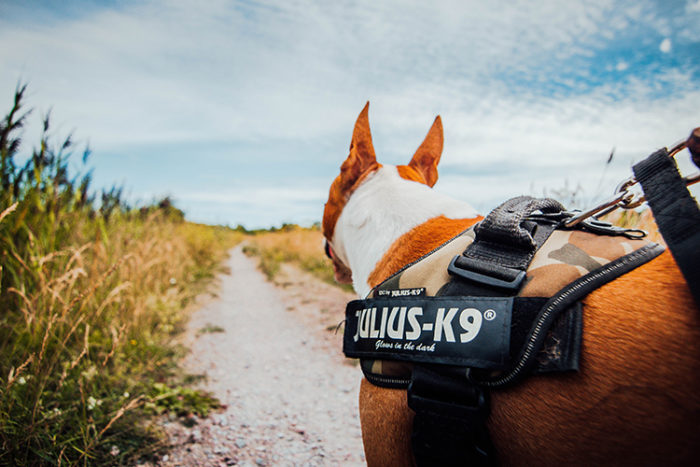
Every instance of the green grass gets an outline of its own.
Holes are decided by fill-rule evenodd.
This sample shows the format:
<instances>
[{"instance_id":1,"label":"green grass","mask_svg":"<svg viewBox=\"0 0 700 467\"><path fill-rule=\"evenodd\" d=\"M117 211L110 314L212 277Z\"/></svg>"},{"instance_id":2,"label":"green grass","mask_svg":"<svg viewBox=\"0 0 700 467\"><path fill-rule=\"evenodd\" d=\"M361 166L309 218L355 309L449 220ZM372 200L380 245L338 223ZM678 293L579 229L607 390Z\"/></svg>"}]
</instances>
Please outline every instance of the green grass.
<instances>
[{"instance_id":1,"label":"green grass","mask_svg":"<svg viewBox=\"0 0 700 467\"><path fill-rule=\"evenodd\" d=\"M166 199L146 208L134 209L121 199L121 190L115 188L93 195L90 189L91 172L85 166L90 151L82 151L83 164L76 175L68 169L76 148L70 138L56 145L49 136L49 118L45 118L41 142L29 157L20 158L19 134L28 114L22 112L23 87L16 91L13 107L0 125L0 465L118 465L132 463L160 448L162 435L152 421L157 414L168 411L206 414L219 404L207 394L187 388L188 377L179 370L176 363L186 350L175 345L175 338L184 328L190 303L211 284L228 249L243 236L228 229L185 223L182 213Z\"/></svg>"},{"instance_id":2,"label":"green grass","mask_svg":"<svg viewBox=\"0 0 700 467\"><path fill-rule=\"evenodd\" d=\"M197 331L198 336L199 335L203 334L218 333L225 333L225 329L223 327L209 323L206 323L208 324L201 328Z\"/></svg>"}]
</instances>

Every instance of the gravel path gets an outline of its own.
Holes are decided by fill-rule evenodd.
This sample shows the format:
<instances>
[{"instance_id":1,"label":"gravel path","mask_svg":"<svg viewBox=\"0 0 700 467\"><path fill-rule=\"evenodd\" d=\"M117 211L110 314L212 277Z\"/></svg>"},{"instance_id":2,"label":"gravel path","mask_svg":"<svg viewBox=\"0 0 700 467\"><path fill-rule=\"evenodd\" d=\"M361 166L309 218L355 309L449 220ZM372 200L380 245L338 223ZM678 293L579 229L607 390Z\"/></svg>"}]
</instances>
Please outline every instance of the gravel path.
<instances>
[{"instance_id":1,"label":"gravel path","mask_svg":"<svg viewBox=\"0 0 700 467\"><path fill-rule=\"evenodd\" d=\"M361 372L353 362L344 358L341 352L342 332L335 333L331 330L341 321L345 303L354 297L289 266L284 267L275 284L268 282L256 267L256 260L246 257L239 247L232 251L229 261L230 274L221 276L220 295L206 303L192 315L186 336L192 351L184 364L189 372L208 375L202 387L214 393L227 408L205 419L193 420L197 423L188 429L178 421L167 422L164 426L174 449L161 459L160 465L226 465L271 466L364 465L357 402ZM224 332L201 332L213 325L223 328Z\"/></svg>"}]
</instances>

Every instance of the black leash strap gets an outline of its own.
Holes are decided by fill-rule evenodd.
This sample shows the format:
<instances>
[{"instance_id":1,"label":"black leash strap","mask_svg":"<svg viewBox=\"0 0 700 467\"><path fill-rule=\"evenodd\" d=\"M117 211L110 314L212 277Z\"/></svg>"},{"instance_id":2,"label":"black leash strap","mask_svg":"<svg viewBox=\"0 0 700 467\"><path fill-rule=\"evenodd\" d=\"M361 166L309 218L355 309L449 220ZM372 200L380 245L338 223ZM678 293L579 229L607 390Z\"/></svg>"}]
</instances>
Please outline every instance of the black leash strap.
<instances>
[{"instance_id":1,"label":"black leash strap","mask_svg":"<svg viewBox=\"0 0 700 467\"><path fill-rule=\"evenodd\" d=\"M497 464L495 453L485 424L489 414L488 394L476 385L468 381L464 370L451 367L433 367L415 366L408 390L408 405L415 413L411 442L417 466L492 466Z\"/></svg>"},{"instance_id":2,"label":"black leash strap","mask_svg":"<svg viewBox=\"0 0 700 467\"><path fill-rule=\"evenodd\" d=\"M650 206L659 229L673 256L688 284L697 304L700 305L700 210L696 201L690 194L683 179L680 175L675 161L664 147L633 167L635 177L642 187L647 201Z\"/></svg>"}]
</instances>

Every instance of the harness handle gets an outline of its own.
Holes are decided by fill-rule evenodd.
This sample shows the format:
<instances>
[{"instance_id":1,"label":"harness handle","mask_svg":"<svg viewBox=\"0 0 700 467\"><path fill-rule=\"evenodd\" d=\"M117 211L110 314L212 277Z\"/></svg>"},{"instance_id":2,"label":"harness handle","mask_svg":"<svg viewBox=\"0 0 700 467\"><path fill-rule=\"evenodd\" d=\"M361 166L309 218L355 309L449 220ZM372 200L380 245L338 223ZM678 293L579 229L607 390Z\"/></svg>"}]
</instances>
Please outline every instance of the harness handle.
<instances>
[{"instance_id":1,"label":"harness handle","mask_svg":"<svg viewBox=\"0 0 700 467\"><path fill-rule=\"evenodd\" d=\"M480 223L475 228L476 237L475 241L485 241L495 243L504 243L517 246L527 250L536 250L536 244L531 231L522 225L523 221L535 211L546 213L560 212L565 210L564 206L556 200L549 198L540 199L527 196L520 196L506 201L495 209Z\"/></svg>"},{"instance_id":2,"label":"harness handle","mask_svg":"<svg viewBox=\"0 0 700 467\"><path fill-rule=\"evenodd\" d=\"M512 294L516 294L526 277L525 273L539 245L543 244L556 226L558 222L534 222L529 217L538 210L543 216L564 212L564 206L555 200L547 198L539 199L527 196L520 196L506 201L495 209L481 222L475 226L475 239L462 254L454 257L447 270L454 277L458 277L473 285L473 294L487 296L500 293L505 288Z\"/></svg>"}]
</instances>

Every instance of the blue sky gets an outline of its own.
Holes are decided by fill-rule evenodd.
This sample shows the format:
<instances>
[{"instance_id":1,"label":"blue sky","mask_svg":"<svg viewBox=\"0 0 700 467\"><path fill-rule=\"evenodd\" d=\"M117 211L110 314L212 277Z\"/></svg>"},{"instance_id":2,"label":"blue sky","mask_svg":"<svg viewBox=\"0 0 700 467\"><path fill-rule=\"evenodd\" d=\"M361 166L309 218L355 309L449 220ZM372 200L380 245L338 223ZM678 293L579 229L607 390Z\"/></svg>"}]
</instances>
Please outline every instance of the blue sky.
<instances>
[{"instance_id":1,"label":"blue sky","mask_svg":"<svg viewBox=\"0 0 700 467\"><path fill-rule=\"evenodd\" d=\"M437 114L442 116L446 138L437 190L468 201L483 213L509 197L580 186L587 201L607 196L630 171L631 165L657 148L685 138L700 121L700 0L564 1L293 1L0 1L0 112L7 113L17 82L28 83L33 125L26 130L27 153L37 140L40 115L51 108L57 138L72 132L77 140L91 145L96 187L123 184L131 200L146 202L169 194L193 221L263 227L289 222L309 224L320 219L329 186L347 152L354 120L368 99L377 158L388 164L407 163ZM616 154L610 167L604 165L613 146Z\"/></svg>"}]
</instances>

